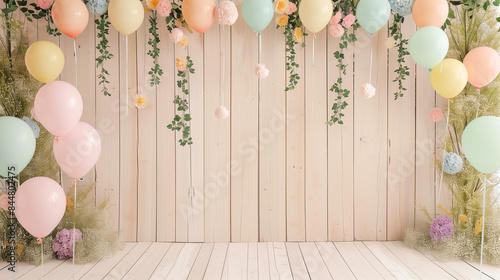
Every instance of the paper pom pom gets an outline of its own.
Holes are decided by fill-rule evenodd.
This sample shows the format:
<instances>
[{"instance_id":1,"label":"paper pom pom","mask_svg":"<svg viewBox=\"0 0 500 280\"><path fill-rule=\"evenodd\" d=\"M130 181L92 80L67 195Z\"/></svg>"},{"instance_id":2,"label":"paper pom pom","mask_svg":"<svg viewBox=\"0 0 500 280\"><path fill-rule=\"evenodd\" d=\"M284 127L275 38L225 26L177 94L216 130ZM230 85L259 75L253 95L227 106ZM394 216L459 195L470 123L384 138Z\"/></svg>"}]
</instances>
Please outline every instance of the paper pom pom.
<instances>
[{"instance_id":1,"label":"paper pom pom","mask_svg":"<svg viewBox=\"0 0 500 280\"><path fill-rule=\"evenodd\" d=\"M215 114L216 118L221 119L221 120L225 119L229 117L229 110L225 107L221 105L215 110Z\"/></svg>"},{"instance_id":2,"label":"paper pom pom","mask_svg":"<svg viewBox=\"0 0 500 280\"><path fill-rule=\"evenodd\" d=\"M172 7L170 1L171 0L160 0L156 7L156 9L159 15L163 17L166 17L170 15Z\"/></svg>"},{"instance_id":3,"label":"paper pom pom","mask_svg":"<svg viewBox=\"0 0 500 280\"><path fill-rule=\"evenodd\" d=\"M64 229L58 232L57 232L56 236L53 241L52 248L56 255L57 259L68 259L72 257L73 253L73 231L75 231L74 236L75 234L75 241L82 241L83 239L82 232L78 229Z\"/></svg>"},{"instance_id":4,"label":"paper pom pom","mask_svg":"<svg viewBox=\"0 0 500 280\"><path fill-rule=\"evenodd\" d=\"M51 0L35 0L35 5L40 8L42 9L46 9L50 8L53 3L53 1Z\"/></svg>"},{"instance_id":5,"label":"paper pom pom","mask_svg":"<svg viewBox=\"0 0 500 280\"><path fill-rule=\"evenodd\" d=\"M385 43L385 46L389 49L396 47L397 43L395 39L393 38L395 37L388 37Z\"/></svg>"},{"instance_id":6,"label":"paper pom pom","mask_svg":"<svg viewBox=\"0 0 500 280\"><path fill-rule=\"evenodd\" d=\"M267 78L269 74L270 70L266 68L264 64L258 64L255 68L255 74L256 74L258 78Z\"/></svg>"},{"instance_id":7,"label":"paper pom pom","mask_svg":"<svg viewBox=\"0 0 500 280\"><path fill-rule=\"evenodd\" d=\"M346 16L343 20L343 21L342 25L346 28L350 28L354 23L356 19L356 18L351 12L350 14Z\"/></svg>"},{"instance_id":8,"label":"paper pom pom","mask_svg":"<svg viewBox=\"0 0 500 280\"><path fill-rule=\"evenodd\" d=\"M285 12L286 13L284 14L291 15L297 11L297 7L295 3L289 2L286 8Z\"/></svg>"},{"instance_id":9,"label":"paper pom pom","mask_svg":"<svg viewBox=\"0 0 500 280\"><path fill-rule=\"evenodd\" d=\"M438 122L442 120L444 116L444 115L441 109L439 108L435 108L431 110L430 115L431 120L435 121L433 122Z\"/></svg>"},{"instance_id":10,"label":"paper pom pom","mask_svg":"<svg viewBox=\"0 0 500 280\"><path fill-rule=\"evenodd\" d=\"M461 171L462 170L463 162L462 158L458 155L454 153L449 153L445 155L445 156L442 163L442 167L444 172L451 175L455 174Z\"/></svg>"},{"instance_id":11,"label":"paper pom pom","mask_svg":"<svg viewBox=\"0 0 500 280\"><path fill-rule=\"evenodd\" d=\"M169 36L172 42L177 43L184 37L184 35L181 29L177 28L173 28Z\"/></svg>"},{"instance_id":12,"label":"paper pom pom","mask_svg":"<svg viewBox=\"0 0 500 280\"><path fill-rule=\"evenodd\" d=\"M238 11L235 5L232 1L222 1L216 8L214 14L215 18L219 24L224 25L233 25L237 19L238 17Z\"/></svg>"},{"instance_id":13,"label":"paper pom pom","mask_svg":"<svg viewBox=\"0 0 500 280\"><path fill-rule=\"evenodd\" d=\"M366 98L369 99L375 96L376 94L376 90L371 84L367 83L362 86L361 91L362 95Z\"/></svg>"},{"instance_id":14,"label":"paper pom pom","mask_svg":"<svg viewBox=\"0 0 500 280\"><path fill-rule=\"evenodd\" d=\"M335 25L339 23L342 18L342 14L341 12L337 12L330 20L330 24L333 25Z\"/></svg>"},{"instance_id":15,"label":"paper pom pom","mask_svg":"<svg viewBox=\"0 0 500 280\"><path fill-rule=\"evenodd\" d=\"M37 138L38 138L40 134L40 129L37 123L35 122L31 119L27 117L23 117L22 120L26 122L31 128L32 129L36 139Z\"/></svg>"},{"instance_id":16,"label":"paper pom pom","mask_svg":"<svg viewBox=\"0 0 500 280\"><path fill-rule=\"evenodd\" d=\"M454 234L453 227L453 220L451 217L447 216L439 216L432 221L430 229L430 235L432 239L436 241L440 241Z\"/></svg>"},{"instance_id":17,"label":"paper pom pom","mask_svg":"<svg viewBox=\"0 0 500 280\"><path fill-rule=\"evenodd\" d=\"M330 25L329 30L330 35L336 38L340 38L344 33L345 32L343 27L341 25L337 23L337 24Z\"/></svg>"},{"instance_id":18,"label":"paper pom pom","mask_svg":"<svg viewBox=\"0 0 500 280\"><path fill-rule=\"evenodd\" d=\"M89 11L92 13L96 15L100 15L105 14L108 8L108 1L106 0L89 0L86 5Z\"/></svg>"},{"instance_id":19,"label":"paper pom pom","mask_svg":"<svg viewBox=\"0 0 500 280\"><path fill-rule=\"evenodd\" d=\"M390 4L392 11L393 11L399 15L404 17L405 16L411 14L414 0L389 0Z\"/></svg>"}]
</instances>

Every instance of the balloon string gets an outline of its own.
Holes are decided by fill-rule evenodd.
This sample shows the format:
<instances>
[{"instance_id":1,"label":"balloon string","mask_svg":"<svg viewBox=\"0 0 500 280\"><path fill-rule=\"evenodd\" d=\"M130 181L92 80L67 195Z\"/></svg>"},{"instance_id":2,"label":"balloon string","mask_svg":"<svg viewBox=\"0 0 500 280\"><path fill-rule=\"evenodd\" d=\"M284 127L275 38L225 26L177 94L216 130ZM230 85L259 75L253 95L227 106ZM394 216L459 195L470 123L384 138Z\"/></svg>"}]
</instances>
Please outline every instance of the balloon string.
<instances>
[{"instance_id":1,"label":"balloon string","mask_svg":"<svg viewBox=\"0 0 500 280\"><path fill-rule=\"evenodd\" d=\"M73 219L73 225L74 223L73 232L73 243L72 241L73 249L72 264L73 270L73 280L75 276L75 252L76 238L75 240L76 234L76 219ZM77 179L75 179L74 182L74 190L73 217L76 217L76 212L77 194Z\"/></svg>"},{"instance_id":2,"label":"balloon string","mask_svg":"<svg viewBox=\"0 0 500 280\"><path fill-rule=\"evenodd\" d=\"M485 218L486 198L486 174L482 174L484 175L483 190L483 206L482 225L481 242L481 246L480 265L480 279L482 279L483 271L483 260L484 242L485 222Z\"/></svg>"},{"instance_id":3,"label":"balloon string","mask_svg":"<svg viewBox=\"0 0 500 280\"><path fill-rule=\"evenodd\" d=\"M219 96L219 101L220 105L223 105L224 99L224 91L223 93L224 87L224 74L225 70L224 67L225 67L223 51L222 46L222 38L221 25L219 25L219 38L220 58L220 68L219 91L220 89ZM224 29L224 25L222 25L222 32Z\"/></svg>"},{"instance_id":4,"label":"balloon string","mask_svg":"<svg viewBox=\"0 0 500 280\"><path fill-rule=\"evenodd\" d=\"M44 255L43 252L43 239L40 239L41 243L40 241L41 249L41 279L43 279L44 274L43 270L44 271L43 267L44 263L43 256Z\"/></svg>"},{"instance_id":5,"label":"balloon string","mask_svg":"<svg viewBox=\"0 0 500 280\"><path fill-rule=\"evenodd\" d=\"M128 36L129 35L125 36L125 82L125 95L126 93L125 99L126 109L125 113L127 117L128 116L129 108L129 89L128 91L129 83L129 49Z\"/></svg>"},{"instance_id":6,"label":"balloon string","mask_svg":"<svg viewBox=\"0 0 500 280\"><path fill-rule=\"evenodd\" d=\"M74 53L75 65L75 86L78 90L78 62L77 55L76 42L76 38L73 38Z\"/></svg>"},{"instance_id":7,"label":"balloon string","mask_svg":"<svg viewBox=\"0 0 500 280\"><path fill-rule=\"evenodd\" d=\"M436 202L436 206L438 206L439 205L442 188L443 179L444 173L444 169L442 168L441 172L439 188L438 195ZM450 108L450 104L451 102L452 101L448 100L448 109L446 121L445 132L445 136L448 129L449 122ZM446 139L444 143L443 156L443 161L446 154Z\"/></svg>"},{"instance_id":8,"label":"balloon string","mask_svg":"<svg viewBox=\"0 0 500 280\"><path fill-rule=\"evenodd\" d=\"M373 46L372 44L370 51L370 63L369 78L369 82L371 85L372 79L372 74L373 58Z\"/></svg>"},{"instance_id":9,"label":"balloon string","mask_svg":"<svg viewBox=\"0 0 500 280\"><path fill-rule=\"evenodd\" d=\"M258 56L258 63L261 64L262 49L262 45L261 34L259 31L258 36L259 51Z\"/></svg>"},{"instance_id":10,"label":"balloon string","mask_svg":"<svg viewBox=\"0 0 500 280\"><path fill-rule=\"evenodd\" d=\"M314 67L315 63L315 36L316 38L315 34L313 38L312 49L312 64Z\"/></svg>"}]
</instances>

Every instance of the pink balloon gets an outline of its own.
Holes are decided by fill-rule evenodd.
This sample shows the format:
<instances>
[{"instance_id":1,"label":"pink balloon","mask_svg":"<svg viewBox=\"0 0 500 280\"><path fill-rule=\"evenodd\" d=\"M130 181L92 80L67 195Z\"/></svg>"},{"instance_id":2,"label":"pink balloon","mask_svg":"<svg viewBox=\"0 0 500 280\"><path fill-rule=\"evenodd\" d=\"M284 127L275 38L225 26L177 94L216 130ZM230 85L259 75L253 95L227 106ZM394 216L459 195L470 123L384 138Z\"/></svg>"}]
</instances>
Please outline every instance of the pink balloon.
<instances>
[{"instance_id":1,"label":"pink balloon","mask_svg":"<svg viewBox=\"0 0 500 280\"><path fill-rule=\"evenodd\" d=\"M498 53L493 49L488 47L479 47L472 50L468 53L464 59L463 63L468 71L468 79L469 83L478 88L484 87L490 83L496 78L500 71L500 57Z\"/></svg>"},{"instance_id":2,"label":"pink balloon","mask_svg":"<svg viewBox=\"0 0 500 280\"><path fill-rule=\"evenodd\" d=\"M59 81L54 81L43 86L36 95L34 104L36 115L41 124L52 134L58 136L64 135L71 131L79 121L83 112L83 103L81 95L75 87L67 82Z\"/></svg>"},{"instance_id":3,"label":"pink balloon","mask_svg":"<svg viewBox=\"0 0 500 280\"><path fill-rule=\"evenodd\" d=\"M90 125L84 122L79 122L69 133L63 136L56 137L53 145L53 149L56 161L64 172L69 176L73 178L81 178L87 174L93 167L99 158L101 151L101 140L97 131Z\"/></svg>"},{"instance_id":4,"label":"pink balloon","mask_svg":"<svg viewBox=\"0 0 500 280\"><path fill-rule=\"evenodd\" d=\"M66 207L66 196L60 185L52 179L44 177L35 177L24 182L18 189L15 195L15 215L19 222L29 233L38 238L43 238L50 234L59 223L64 215Z\"/></svg>"}]
</instances>

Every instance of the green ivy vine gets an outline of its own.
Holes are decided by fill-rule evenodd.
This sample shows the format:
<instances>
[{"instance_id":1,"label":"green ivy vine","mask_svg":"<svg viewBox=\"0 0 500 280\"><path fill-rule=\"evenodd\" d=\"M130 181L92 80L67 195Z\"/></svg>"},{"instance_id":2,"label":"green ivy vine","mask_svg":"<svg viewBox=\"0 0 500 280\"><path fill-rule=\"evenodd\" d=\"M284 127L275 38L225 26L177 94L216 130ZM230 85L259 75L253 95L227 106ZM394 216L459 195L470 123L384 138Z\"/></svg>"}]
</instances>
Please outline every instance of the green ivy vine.
<instances>
[{"instance_id":1,"label":"green ivy vine","mask_svg":"<svg viewBox=\"0 0 500 280\"><path fill-rule=\"evenodd\" d=\"M150 15L149 20L150 26L149 33L153 36L148 39L148 45L152 48L147 53L153 60L154 65L153 66L148 73L150 76L150 86L152 87L160 84L160 78L163 74L163 71L160 66L158 62L158 58L160 54L160 50L158 46L160 42L158 31L158 23L157 12L153 11L151 17Z\"/></svg>"},{"instance_id":2,"label":"green ivy vine","mask_svg":"<svg viewBox=\"0 0 500 280\"><path fill-rule=\"evenodd\" d=\"M97 36L100 40L95 48L99 51L99 55L96 59L96 68L101 68L100 74L96 77L99 79L99 85L102 85L103 87L101 91L105 96L111 96L106 85L110 83L107 78L110 74L104 67L104 61L109 60L115 56L108 50L109 46L109 42L106 36L109 35L109 29L110 23L108 19L108 14L106 13L102 15L101 14L100 18L95 20L97 27L98 32Z\"/></svg>"},{"instance_id":3,"label":"green ivy vine","mask_svg":"<svg viewBox=\"0 0 500 280\"><path fill-rule=\"evenodd\" d=\"M399 97L403 97L403 93L407 90L404 86L403 83L410 74L410 69L405 63L405 56L409 55L408 48L408 39L404 39L403 36L401 26L404 22L404 17L394 13L393 22L389 28L390 32L397 44L396 45L398 52L398 58L397 60L398 64L398 68L394 71L397 75L393 82L398 82L398 91L394 93L395 101Z\"/></svg>"}]
</instances>

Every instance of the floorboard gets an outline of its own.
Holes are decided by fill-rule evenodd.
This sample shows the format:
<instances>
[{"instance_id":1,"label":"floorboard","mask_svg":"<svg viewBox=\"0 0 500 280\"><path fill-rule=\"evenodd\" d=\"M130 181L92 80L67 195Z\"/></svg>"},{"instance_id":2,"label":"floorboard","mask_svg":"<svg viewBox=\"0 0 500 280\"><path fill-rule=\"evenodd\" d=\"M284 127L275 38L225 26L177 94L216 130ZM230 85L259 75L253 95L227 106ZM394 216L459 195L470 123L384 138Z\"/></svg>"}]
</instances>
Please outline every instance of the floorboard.
<instances>
[{"instance_id":1,"label":"floorboard","mask_svg":"<svg viewBox=\"0 0 500 280\"><path fill-rule=\"evenodd\" d=\"M41 279L55 279L59 280L72 279L128 279L219 280L223 279L234 280L246 279L253 280L326 280L330 279L341 280L406 279L438 280L455 279L461 280L479 279L479 263L459 260L442 260L427 252L422 252L409 248L402 241L385 242L368 241L364 242L272 242L250 243L127 243L123 249L112 256L106 257L96 262L73 266L71 260L49 260L41 267L26 263L17 263L15 278L4 264L0 270L0 279ZM483 280L500 279L500 268L489 265L483 265Z\"/></svg>"}]
</instances>

